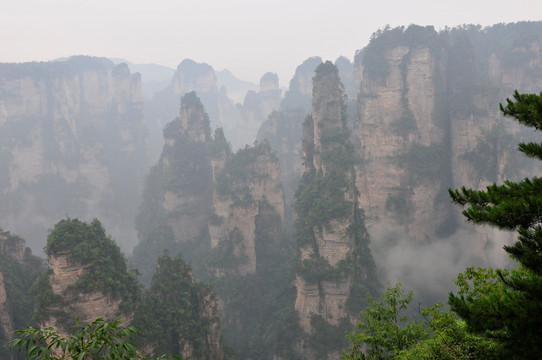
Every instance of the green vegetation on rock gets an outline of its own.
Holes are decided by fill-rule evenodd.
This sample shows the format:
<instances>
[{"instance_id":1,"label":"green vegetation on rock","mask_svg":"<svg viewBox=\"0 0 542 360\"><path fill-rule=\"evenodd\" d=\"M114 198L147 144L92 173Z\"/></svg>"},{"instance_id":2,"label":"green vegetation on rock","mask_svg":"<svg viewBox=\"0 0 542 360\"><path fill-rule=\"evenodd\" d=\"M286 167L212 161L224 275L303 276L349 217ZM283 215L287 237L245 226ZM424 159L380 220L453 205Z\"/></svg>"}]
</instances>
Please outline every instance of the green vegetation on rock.
<instances>
[{"instance_id":1,"label":"green vegetation on rock","mask_svg":"<svg viewBox=\"0 0 542 360\"><path fill-rule=\"evenodd\" d=\"M220 341L219 323L216 299L213 291L208 285L195 281L190 267L182 258L180 254L172 258L166 253L157 260L158 264L149 289L145 292L140 305L136 311L132 324L141 329L137 342L145 348L149 348L154 356L165 353L180 354L187 348L192 348L191 359L222 359L221 348L215 348L207 341L215 336L217 337L216 341ZM219 353L212 353L218 349Z\"/></svg>"},{"instance_id":2,"label":"green vegetation on rock","mask_svg":"<svg viewBox=\"0 0 542 360\"><path fill-rule=\"evenodd\" d=\"M442 173L442 169L445 164L445 160L446 158L443 145L435 143L428 146L426 146L413 142L408 151L397 156L397 163L406 167L410 175L412 176L411 183L418 184L423 181L432 180L436 179Z\"/></svg>"},{"instance_id":3,"label":"green vegetation on rock","mask_svg":"<svg viewBox=\"0 0 542 360\"><path fill-rule=\"evenodd\" d=\"M483 359L490 360L499 359L498 354L499 347L496 342L482 335L471 333L466 323L449 310L442 310L442 302L419 310L418 314L413 316L408 314L413 313L412 304L413 292L404 292L399 280L394 287L388 286L385 292L380 299L368 298L369 304L361 313L361 318L356 324L356 329L350 332L347 336L349 347L348 351L343 351L342 360L377 360L389 359L412 360L423 359L432 360ZM458 278L458 285L464 281L461 273Z\"/></svg>"},{"instance_id":4,"label":"green vegetation on rock","mask_svg":"<svg viewBox=\"0 0 542 360\"><path fill-rule=\"evenodd\" d=\"M542 246L542 229L540 222L542 215L542 179L536 177L518 182L507 181L502 185L492 184L482 191L464 188L449 191L454 203L468 207L462 213L471 223L491 225L503 230L515 230L519 235L515 244L503 246L506 252L519 263L518 269L509 273L504 270L497 270L496 274L475 273L465 282L459 283L460 289L458 294L450 294L449 301L453 311L465 320L471 333L482 334L502 345L502 358L537 358L542 351L542 340L539 329L542 325L542 258L540 250ZM505 116L511 117L523 125L539 131L542 127L542 94L521 94L515 91L512 99L507 99L506 107L501 104L500 109ZM542 160L542 146L539 142L519 143L519 150L529 157Z\"/></svg>"},{"instance_id":5,"label":"green vegetation on rock","mask_svg":"<svg viewBox=\"0 0 542 360\"><path fill-rule=\"evenodd\" d=\"M3 321L10 320L9 322L3 322L3 326L7 326L10 322L13 328L20 328L30 324L34 305L34 300L31 294L31 286L36 279L43 270L43 261L37 257L32 255L30 249L24 247L24 240L18 236L12 234L0 228L0 241L1 245L0 258L0 272L5 293L5 309L8 312L3 314ZM0 327L0 357L7 356L5 349L6 342L11 339L12 335L4 332L4 327Z\"/></svg>"},{"instance_id":6,"label":"green vegetation on rock","mask_svg":"<svg viewBox=\"0 0 542 360\"><path fill-rule=\"evenodd\" d=\"M66 256L76 264L85 268L84 273L73 286L74 290L84 293L100 291L114 299L122 299L121 311L125 312L132 311L134 305L139 299L140 290L135 273L128 271L125 257L112 239L108 236L99 220L95 219L89 224L76 219L67 218L58 222L50 232L48 236L45 251L48 256ZM38 309L42 309L44 303L51 302L46 292L37 294Z\"/></svg>"},{"instance_id":7,"label":"green vegetation on rock","mask_svg":"<svg viewBox=\"0 0 542 360\"><path fill-rule=\"evenodd\" d=\"M362 63L367 70L369 75L372 79L379 79L383 80L389 75L389 65L387 61L384 61L386 54L395 47L402 46L426 46L433 50L437 50L442 44L441 36L435 31L433 26L424 27L416 25L411 25L405 29L404 26L393 28L387 26L383 29L379 30L372 35L369 44L361 51L356 53L354 62L358 64Z\"/></svg>"},{"instance_id":8,"label":"green vegetation on rock","mask_svg":"<svg viewBox=\"0 0 542 360\"><path fill-rule=\"evenodd\" d=\"M336 281L351 276L355 278L361 275L363 265L371 274L374 270L374 264L368 248L369 238L363 222L363 212L356 207L358 192L354 184L355 180L353 166L355 162L354 148L350 140L350 132L346 126L345 98L339 94L341 111L340 119L336 119L336 123L317 124L320 128L320 151L316 153L312 137L315 125L312 116L307 117L303 125L304 129L303 150L305 154L305 171L295 194L295 210L297 215L294 230L294 238L298 246L310 246L312 253L310 258L296 260L296 271L309 283L314 284L323 281ZM348 236L353 240L349 244L351 251L347 258L340 261L337 265L333 266L324 258L320 256L316 240L317 234L331 227L333 222L350 222ZM339 93L343 91L338 77L337 68L330 62L325 62L317 68L314 82L321 81L325 76L334 75L338 84ZM316 109L324 105L317 103L330 100L321 95L314 100ZM325 170L315 168L314 161L318 155ZM356 288L368 290L371 286L366 287L356 283Z\"/></svg>"},{"instance_id":9,"label":"green vegetation on rock","mask_svg":"<svg viewBox=\"0 0 542 360\"><path fill-rule=\"evenodd\" d=\"M237 350L241 359L273 359L274 354L290 359L293 355L293 344L299 333L299 324L294 320L298 317L294 309L295 289L292 285L293 275L290 265L294 251L291 239L285 238L282 233L281 218L266 200L258 202L259 214L255 219L256 223L254 243L257 262L255 274L239 275L231 265L239 264L243 259L236 256L231 260L229 256L220 258L221 264L225 264L226 275L211 280L215 287L217 294L223 302L223 327L227 343ZM226 250L233 251L228 246L236 246L226 243Z\"/></svg>"}]
</instances>

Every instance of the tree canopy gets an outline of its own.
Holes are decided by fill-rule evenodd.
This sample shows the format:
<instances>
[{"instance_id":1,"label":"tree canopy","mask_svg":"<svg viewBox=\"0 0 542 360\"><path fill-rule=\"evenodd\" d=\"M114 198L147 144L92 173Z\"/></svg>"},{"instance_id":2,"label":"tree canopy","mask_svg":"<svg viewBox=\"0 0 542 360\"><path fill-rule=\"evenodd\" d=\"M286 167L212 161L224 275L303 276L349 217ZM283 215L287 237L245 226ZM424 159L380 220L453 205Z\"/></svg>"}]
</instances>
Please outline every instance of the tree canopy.
<instances>
[{"instance_id":1,"label":"tree canopy","mask_svg":"<svg viewBox=\"0 0 542 360\"><path fill-rule=\"evenodd\" d=\"M368 299L369 304L361 313L361 320L357 322L355 330L348 334L347 338L351 345L349 353L343 352L342 360L373 359L392 359L401 352L429 336L426 325L419 320L409 319L405 312L413 297L413 291L405 292L401 287L400 280L395 286L387 288L383 296L379 299L374 299L369 294Z\"/></svg>"},{"instance_id":2,"label":"tree canopy","mask_svg":"<svg viewBox=\"0 0 542 360\"><path fill-rule=\"evenodd\" d=\"M478 274L465 280L458 294L450 294L449 303L453 311L465 320L470 330L497 340L503 347L502 358L513 359L525 359L538 358L542 352L542 280L542 178L525 179L519 182L506 181L503 185L492 184L484 190L476 190L464 188L449 191L453 202L467 208L462 212L467 220L475 224L485 224L505 230L516 230L518 234L517 241L512 245L503 246L506 252L519 263L518 269L511 272L497 270L495 274ZM516 90L512 99L506 99L506 106L500 105L501 112L506 116L514 119L524 126L532 127L538 131L542 129L542 94L521 94ZM542 160L542 143L519 143L518 150L530 157Z\"/></svg>"}]
</instances>

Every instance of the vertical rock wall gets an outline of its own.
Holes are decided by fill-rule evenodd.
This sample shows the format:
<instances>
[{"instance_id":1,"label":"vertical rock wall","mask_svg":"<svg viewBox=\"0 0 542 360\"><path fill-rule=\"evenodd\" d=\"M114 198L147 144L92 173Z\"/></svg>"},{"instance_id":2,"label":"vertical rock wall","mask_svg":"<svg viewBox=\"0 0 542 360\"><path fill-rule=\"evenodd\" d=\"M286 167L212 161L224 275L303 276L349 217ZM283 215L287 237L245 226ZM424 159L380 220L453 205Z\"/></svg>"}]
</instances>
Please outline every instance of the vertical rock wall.
<instances>
[{"instance_id":1,"label":"vertical rock wall","mask_svg":"<svg viewBox=\"0 0 542 360\"><path fill-rule=\"evenodd\" d=\"M362 294L354 293L351 289L365 283L366 289L370 288L369 281L374 278L372 258L368 246L368 238L359 207L353 164L353 147L349 140L349 131L346 125L346 107L343 90L336 67L330 61L318 66L313 82L313 101L312 112L303 125L303 136L304 174L296 194L296 208L297 214L295 237L299 247L298 265L294 284L297 290L295 306L304 335L298 344L297 351L307 358L336 358L342 345L341 339L331 347L318 344L315 339L330 336L335 332L341 332L351 324L352 319L357 313L352 306Z\"/></svg>"},{"instance_id":2,"label":"vertical rock wall","mask_svg":"<svg viewBox=\"0 0 542 360\"><path fill-rule=\"evenodd\" d=\"M360 162L356 167L360 206L365 209L369 228L382 224L389 231L408 236L416 244L451 235L463 222L460 212L449 204L446 188L463 186L480 188L493 182L509 178L513 179L533 172L521 170L525 162L514 152L516 145L527 132L508 120L503 120L497 105L512 94L514 89L524 92L538 92L542 83L540 73L540 36L536 34L536 24L511 24L503 34L502 24L483 30L467 27L439 34L430 27L425 28L414 26L388 30L373 38L368 46L356 56L356 86L358 90L358 119L355 124L354 134L361 156ZM496 33L503 37L495 42Z\"/></svg>"},{"instance_id":3,"label":"vertical rock wall","mask_svg":"<svg viewBox=\"0 0 542 360\"><path fill-rule=\"evenodd\" d=\"M62 62L10 64L0 64L0 161L3 171L0 181L0 211L3 225L23 235L31 245L41 248L48 228L67 213L84 218L94 216L102 216L124 247L133 247L133 220L139 199L140 184L139 180L146 169L146 152L142 111L141 80L139 74L131 74L125 63L117 66L104 58L74 57Z\"/></svg>"},{"instance_id":4,"label":"vertical rock wall","mask_svg":"<svg viewBox=\"0 0 542 360\"><path fill-rule=\"evenodd\" d=\"M355 135L361 144L361 164L357 166L357 185L360 192L360 206L365 210L369 227L383 221L391 228L397 231L406 231L419 240L424 240L432 236L448 215L448 208L434 202L442 191L442 177L445 173L441 167L444 157L445 126L446 120L437 108L446 84L438 80L438 72L442 65L437 54L427 47L417 46L397 46L386 51L382 60L388 65L388 73L382 78L371 78L371 73L361 67L358 68L359 98L358 102L359 120L356 124Z\"/></svg>"}]
</instances>

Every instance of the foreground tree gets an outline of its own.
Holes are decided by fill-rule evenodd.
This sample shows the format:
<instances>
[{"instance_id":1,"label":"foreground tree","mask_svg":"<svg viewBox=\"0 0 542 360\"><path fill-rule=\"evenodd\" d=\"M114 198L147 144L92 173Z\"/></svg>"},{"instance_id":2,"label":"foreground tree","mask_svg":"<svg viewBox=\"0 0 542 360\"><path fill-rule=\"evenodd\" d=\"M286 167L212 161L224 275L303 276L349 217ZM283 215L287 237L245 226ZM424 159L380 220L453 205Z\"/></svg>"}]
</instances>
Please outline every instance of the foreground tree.
<instances>
[{"instance_id":1,"label":"foreground tree","mask_svg":"<svg viewBox=\"0 0 542 360\"><path fill-rule=\"evenodd\" d=\"M482 335L469 332L468 326L464 320L460 319L453 313L449 310L442 310L443 303L439 303L422 310L422 314L425 320L431 336L415 344L409 348L400 352L396 358L400 360L479 360L497 360L502 350L497 342ZM470 279L473 276L479 279L486 279L488 275L496 275L491 269L488 273L485 269L478 269L470 268L464 273L459 274L457 284L463 286L466 279Z\"/></svg>"},{"instance_id":2,"label":"foreground tree","mask_svg":"<svg viewBox=\"0 0 542 360\"><path fill-rule=\"evenodd\" d=\"M83 360L98 359L149 359L149 357L141 353L137 345L129 339L138 331L133 327L120 327L120 318L108 323L100 318L88 324L82 326L77 322L76 326L71 329L69 334L64 336L57 328L49 327L45 329L29 327L14 332L22 336L13 340L7 345L10 349L24 350L26 359L58 360L63 359ZM180 360L179 356L170 356L175 359ZM163 356L159 359L166 359L168 356Z\"/></svg>"},{"instance_id":3,"label":"foreground tree","mask_svg":"<svg viewBox=\"0 0 542 360\"><path fill-rule=\"evenodd\" d=\"M503 185L492 184L482 191L463 188L449 191L453 202L468 208L462 212L469 222L489 225L505 230L516 230L519 235L515 244L503 247L513 259L519 262L519 269L509 274L499 269L494 277L472 277L466 280L458 295L450 294L449 303L453 311L466 321L470 331L487 336L501 343L503 351L500 358L513 359L538 359L542 353L542 278L542 178L535 177L517 182L506 181ZM512 117L521 124L538 130L542 130L542 94L521 94L516 91L512 100L508 98L506 106L500 105L501 110L505 116ZM530 157L542 160L542 143L519 143L519 150Z\"/></svg>"},{"instance_id":4,"label":"foreground tree","mask_svg":"<svg viewBox=\"0 0 542 360\"><path fill-rule=\"evenodd\" d=\"M220 334L220 324L215 295L212 289L209 285L195 281L190 265L183 260L181 254L171 257L166 252L157 260L158 264L149 290L144 294L142 301L134 316L132 324L141 329L141 333L136 339L139 344L155 356L165 353L181 354L184 358L197 359L207 359L220 360L225 358L224 348Z\"/></svg>"},{"instance_id":5,"label":"foreground tree","mask_svg":"<svg viewBox=\"0 0 542 360\"><path fill-rule=\"evenodd\" d=\"M427 326L421 321L415 319L411 320L404 314L413 297L413 291L406 293L402 290L399 280L394 287L388 287L382 297L377 300L368 295L369 304L360 314L361 320L357 322L356 329L346 336L351 346L349 353L343 351L342 360L354 360L365 359L369 360L386 359L394 359L400 352L409 348L421 340L425 339L429 336Z\"/></svg>"},{"instance_id":6,"label":"foreground tree","mask_svg":"<svg viewBox=\"0 0 542 360\"><path fill-rule=\"evenodd\" d=\"M498 359L500 348L496 342L483 336L469 332L465 321L460 319L449 310L442 310L443 304L439 303L421 310L422 320L415 318L409 320L406 316L400 316L404 312L414 312L412 308L408 308L412 298L413 292L405 293L398 282L394 287L388 287L383 297L379 300L369 299L370 304L361 314L361 319L357 324L357 329L347 335L351 347L348 353L343 352L342 360L394 359L405 360L478 360L482 359L489 360ZM493 278L496 272L470 268L464 273L459 274L457 282L461 289L465 289L466 281L473 278L482 279Z\"/></svg>"}]
</instances>

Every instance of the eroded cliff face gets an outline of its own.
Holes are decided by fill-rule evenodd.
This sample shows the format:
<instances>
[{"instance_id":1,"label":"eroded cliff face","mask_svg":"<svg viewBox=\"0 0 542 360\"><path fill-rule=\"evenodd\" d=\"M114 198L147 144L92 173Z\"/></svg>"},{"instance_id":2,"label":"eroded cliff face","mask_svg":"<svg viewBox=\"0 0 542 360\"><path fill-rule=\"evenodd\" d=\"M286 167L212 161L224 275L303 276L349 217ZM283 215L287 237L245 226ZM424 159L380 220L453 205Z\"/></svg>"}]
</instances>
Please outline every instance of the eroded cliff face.
<instances>
[{"instance_id":1,"label":"eroded cliff face","mask_svg":"<svg viewBox=\"0 0 542 360\"><path fill-rule=\"evenodd\" d=\"M360 205L364 208L373 241L372 247L382 278L388 280L399 278L423 297L435 300L445 295L445 288L437 289L447 281L443 274L449 277L472 264L506 266L510 260L501 247L512 241L512 234L484 227L474 227L466 223L460 209L450 204L447 189L463 187L481 189L494 182L501 183L506 179L516 180L540 174L540 165L517 152L517 142L533 141L532 130L520 127L500 114L499 105L517 89L521 92L539 92L542 85L540 61L541 24L518 23L482 29L468 26L438 33L432 28L415 26L385 30L373 38L368 46L357 54L355 61L358 115L354 128L354 140L360 156L356 171ZM421 259L430 259L445 247L446 255L437 256L439 263L430 261L431 266L447 269L430 277L410 276L429 265Z\"/></svg>"},{"instance_id":2,"label":"eroded cliff face","mask_svg":"<svg viewBox=\"0 0 542 360\"><path fill-rule=\"evenodd\" d=\"M0 131L1 135L0 160L3 171L0 182L0 210L4 225L23 235L34 246L42 248L47 228L67 213L81 217L99 216L104 218L114 234L121 240L123 246L130 247L134 209L139 202L140 178L146 168L146 153L142 114L141 81L139 74L131 74L125 64L115 66L105 58L75 57L62 62L11 64L0 64Z\"/></svg>"},{"instance_id":3,"label":"eroded cliff face","mask_svg":"<svg viewBox=\"0 0 542 360\"><path fill-rule=\"evenodd\" d=\"M43 319L39 325L42 327L54 326L64 331L68 331L68 327L76 317L83 323L88 323L98 318L102 318L107 321L111 321L119 317L120 313L119 307L122 303L121 299L116 299L99 291L81 292L74 286L88 271L89 264L85 265L78 261L74 260L68 251L64 254L50 255L48 259L50 272L48 279L52 292L59 301L47 309L49 312L57 314ZM131 315L123 316L121 325L125 326L129 323Z\"/></svg>"},{"instance_id":4,"label":"eroded cliff face","mask_svg":"<svg viewBox=\"0 0 542 360\"><path fill-rule=\"evenodd\" d=\"M425 46L397 46L386 51L382 60L388 65L388 72L385 77L376 77L361 66L357 70L360 93L358 103L359 118L354 132L360 143L362 163L356 167L360 206L366 211L368 227L384 221L390 229L405 231L421 241L430 238L437 232L438 228L447 218L450 210L447 205L434 202L442 192L444 177L448 174L440 167L445 160L446 115L438 111L437 107L447 84L438 76L443 65L438 54Z\"/></svg>"},{"instance_id":5,"label":"eroded cliff face","mask_svg":"<svg viewBox=\"0 0 542 360\"><path fill-rule=\"evenodd\" d=\"M213 176L216 180L213 195L213 211L209 223L209 232L213 251L211 265L214 269L215 275L219 277L229 273L244 275L255 273L258 260L256 252L258 234L269 233L273 235L265 241L278 242L283 231L285 205L280 178L280 165L268 142L264 142L251 147L247 147L226 159L227 152L219 152L215 158L215 163L224 165L214 167ZM271 227L261 218L276 216L280 219L278 224L271 222Z\"/></svg>"},{"instance_id":6,"label":"eroded cliff face","mask_svg":"<svg viewBox=\"0 0 542 360\"><path fill-rule=\"evenodd\" d=\"M316 337L329 335L331 331L340 331L349 326L357 311L351 306L363 295L352 291L362 283L368 286L368 279L374 280L373 263L368 244L368 238L359 206L353 164L353 147L349 140L344 93L337 69L330 61L318 66L313 82L313 101L312 112L303 125L304 174L296 194L296 207L297 215L295 237L299 247L299 258L294 284L297 290L295 306L304 335L297 345L297 352L307 358L337 358L342 344L338 343L335 348L324 349L314 342Z\"/></svg>"},{"instance_id":7,"label":"eroded cliff face","mask_svg":"<svg viewBox=\"0 0 542 360\"><path fill-rule=\"evenodd\" d=\"M415 243L448 236L463 222L460 212L450 206L446 188L463 186L481 188L493 182L525 174L522 161L514 152L515 145L526 132L511 122L502 119L497 105L517 89L521 92L537 92L542 82L540 75L540 35L535 35L536 40L524 40L515 27L532 32L528 24L508 25L506 46L492 42L493 36L503 30L500 25L482 31L472 28L459 29L448 34L437 34L432 28L410 27L405 30L393 29L372 40L372 44L358 54L356 61L356 86L359 90L358 113L354 134L360 145L361 162L356 168L360 204L365 210L368 226L384 224L389 231L406 235ZM511 137L512 132L521 136L515 139Z\"/></svg>"},{"instance_id":8,"label":"eroded cliff face","mask_svg":"<svg viewBox=\"0 0 542 360\"><path fill-rule=\"evenodd\" d=\"M542 42L541 27L539 23L519 23L506 25L495 25L478 39L472 34L465 38L456 38L452 45L454 49L464 54L465 60L472 64L470 72L477 81L475 90L467 93L472 97L460 111L450 111L452 154L451 158L452 176L454 187L464 186L480 189L494 182L502 183L507 179L518 181L526 177L539 176L542 172L539 162L528 159L517 151L517 143L535 141L533 130L524 127L509 119L503 119L499 109L499 103L505 103L505 99L512 96L514 90L524 93L539 93L542 86L542 55L540 49ZM514 234L505 234L495 229L485 229L476 227L477 240L474 250L488 258L487 249L511 241ZM472 81L463 80L453 83L455 93L464 92L467 85L472 87ZM493 43L489 40L505 27L507 41ZM466 65L454 58L450 63L450 72L462 70ZM503 253L498 257L489 260L499 263L508 261L507 255ZM485 51L480 50L478 45L481 41L491 42ZM463 218L457 210L454 214L459 218L458 222L462 222Z\"/></svg>"},{"instance_id":9,"label":"eroded cliff face","mask_svg":"<svg viewBox=\"0 0 542 360\"><path fill-rule=\"evenodd\" d=\"M13 338L13 331L17 329L23 328L29 324L33 309L33 303L30 293L30 288L41 270L41 260L31 254L30 249L26 247L25 242L22 238L5 231L0 228L0 344L3 348L0 351L0 358L5 359L13 359L17 357L5 347L7 342Z\"/></svg>"}]
</instances>

